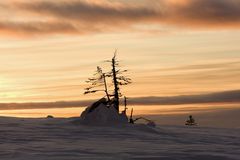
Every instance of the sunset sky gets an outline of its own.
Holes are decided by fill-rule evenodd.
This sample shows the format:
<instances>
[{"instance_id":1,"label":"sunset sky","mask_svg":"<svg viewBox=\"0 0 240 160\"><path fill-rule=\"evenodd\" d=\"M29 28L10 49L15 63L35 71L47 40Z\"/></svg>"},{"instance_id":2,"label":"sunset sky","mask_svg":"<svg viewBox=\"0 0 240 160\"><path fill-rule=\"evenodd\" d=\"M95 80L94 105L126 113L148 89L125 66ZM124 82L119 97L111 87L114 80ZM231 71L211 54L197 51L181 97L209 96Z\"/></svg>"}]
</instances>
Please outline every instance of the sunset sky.
<instances>
[{"instance_id":1,"label":"sunset sky","mask_svg":"<svg viewBox=\"0 0 240 160\"><path fill-rule=\"evenodd\" d=\"M83 105L86 100L99 98L105 94L89 95L83 95L86 79L92 76L97 66L102 66L105 70L109 70L109 65L103 61L111 59L115 50L119 50L116 57L120 60L121 68L129 70L128 74L133 80L132 84L122 89L123 94L133 98L132 104L152 105L169 104L190 104L203 103L204 99L208 103L226 104L231 102L240 103L240 0L234 0L57 0L13 0L9 1L0 1L0 103L1 110L11 107L17 109L18 105L13 103L44 102L50 107L57 107L47 102L63 101L78 102ZM34 106L29 108L37 108L43 104Z\"/></svg>"}]
</instances>

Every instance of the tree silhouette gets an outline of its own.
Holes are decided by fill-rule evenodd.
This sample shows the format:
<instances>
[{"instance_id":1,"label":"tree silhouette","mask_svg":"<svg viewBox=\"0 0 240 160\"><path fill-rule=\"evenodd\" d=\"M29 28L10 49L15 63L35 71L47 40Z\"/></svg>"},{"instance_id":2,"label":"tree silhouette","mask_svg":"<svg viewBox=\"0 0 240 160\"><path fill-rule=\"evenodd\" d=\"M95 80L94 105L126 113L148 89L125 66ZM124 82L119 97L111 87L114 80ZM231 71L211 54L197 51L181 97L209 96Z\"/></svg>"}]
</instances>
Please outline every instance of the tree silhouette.
<instances>
[{"instance_id":1,"label":"tree silhouette","mask_svg":"<svg viewBox=\"0 0 240 160\"><path fill-rule=\"evenodd\" d=\"M122 75L128 70L124 70L118 69L119 67L119 62L116 58L116 50L113 57L111 60L107 60L106 62L110 62L111 64L111 71L104 73L100 67L98 65L97 69L96 73L95 73L93 78L88 78L87 83L90 83L90 86L86 88L84 94L95 93L101 91L105 92L106 95L109 103L112 101L117 111L119 112L119 97L121 97L119 86L127 85L131 83L131 79L126 76ZM114 94L109 94L108 91L108 87L107 83L106 78L111 78L112 80L112 85L114 86L113 93ZM103 86L104 86L104 89L98 89Z\"/></svg>"},{"instance_id":2,"label":"tree silhouette","mask_svg":"<svg viewBox=\"0 0 240 160\"><path fill-rule=\"evenodd\" d=\"M96 73L95 73L93 78L88 78L87 83L90 83L90 86L86 88L85 89L84 95L85 94L100 92L105 92L106 96L108 100L109 101L110 101L110 97L109 97L107 85L106 80L106 75L99 66L97 66L97 70ZM104 86L104 89L99 89L100 87Z\"/></svg>"},{"instance_id":3,"label":"tree silhouette","mask_svg":"<svg viewBox=\"0 0 240 160\"><path fill-rule=\"evenodd\" d=\"M125 76L123 76L123 73L128 71L126 70L117 69L118 66L119 68L119 62L116 58L116 50L114 54L114 55L111 61L110 61L112 66L112 70L111 74L108 75L112 75L109 77L112 77L113 81L112 79L114 86L114 98L113 100L117 111L119 111L119 98L121 95L121 94L119 90L119 86L126 85L130 84L131 83L131 79Z\"/></svg>"}]
</instances>

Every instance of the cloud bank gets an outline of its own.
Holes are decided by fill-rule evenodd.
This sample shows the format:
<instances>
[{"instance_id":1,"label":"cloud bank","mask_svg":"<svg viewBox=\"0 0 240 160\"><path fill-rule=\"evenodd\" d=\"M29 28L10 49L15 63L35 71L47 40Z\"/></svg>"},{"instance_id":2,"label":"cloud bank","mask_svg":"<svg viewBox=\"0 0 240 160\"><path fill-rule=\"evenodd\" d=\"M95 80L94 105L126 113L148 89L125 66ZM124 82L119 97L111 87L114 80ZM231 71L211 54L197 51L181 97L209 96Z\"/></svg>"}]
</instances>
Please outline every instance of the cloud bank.
<instances>
[{"instance_id":1,"label":"cloud bank","mask_svg":"<svg viewBox=\"0 0 240 160\"><path fill-rule=\"evenodd\" d=\"M169 97L135 97L129 98L128 103L130 105L175 105L190 104L219 103L240 103L240 90L235 90L233 91L229 91L213 93L208 94L194 95L185 95ZM0 110L22 109L26 109L53 108L59 108L80 107L84 107L89 105L93 103L95 101L93 100L87 100L83 101L65 101L53 102L31 103L0 103Z\"/></svg>"},{"instance_id":2,"label":"cloud bank","mask_svg":"<svg viewBox=\"0 0 240 160\"><path fill-rule=\"evenodd\" d=\"M159 26L159 30L161 30L161 26L179 27L193 29L239 29L240 25L240 0L161 0L144 0L136 1L114 0L115 1L105 0L100 1L92 0L70 0L66 1L62 0L57 1L47 0L39 0L32 2L21 0L20 1L6 2L4 4L5 11L0 12L0 15L10 11L14 14L8 19L0 18L0 34L8 33L26 35L53 34L67 34L71 33L78 34L91 34L103 32L123 31L132 30L137 30L136 26L148 26L155 25ZM152 29L148 29L149 32Z\"/></svg>"},{"instance_id":3,"label":"cloud bank","mask_svg":"<svg viewBox=\"0 0 240 160\"><path fill-rule=\"evenodd\" d=\"M232 91L228 91L215 93L196 95L184 95L169 97L140 97L134 98L129 100L129 103L133 105L174 105L189 104L193 104L212 103L239 103L240 101L240 90L236 90Z\"/></svg>"}]
</instances>

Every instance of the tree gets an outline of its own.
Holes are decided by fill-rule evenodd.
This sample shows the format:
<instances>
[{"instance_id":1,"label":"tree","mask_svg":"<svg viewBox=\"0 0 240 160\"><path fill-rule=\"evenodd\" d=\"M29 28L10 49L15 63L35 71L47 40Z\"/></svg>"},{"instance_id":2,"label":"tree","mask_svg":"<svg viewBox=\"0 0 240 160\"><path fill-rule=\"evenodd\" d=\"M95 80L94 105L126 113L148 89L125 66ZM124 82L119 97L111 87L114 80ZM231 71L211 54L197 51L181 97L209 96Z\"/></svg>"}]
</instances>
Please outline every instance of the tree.
<instances>
[{"instance_id":1,"label":"tree","mask_svg":"<svg viewBox=\"0 0 240 160\"><path fill-rule=\"evenodd\" d=\"M86 88L84 94L95 93L100 91L104 91L108 99L108 103L113 102L114 105L117 111L119 112L119 97L121 97L119 86L127 85L131 83L131 79L126 76L125 76L122 74L128 71L126 70L124 70L118 69L119 65L119 61L116 58L116 50L113 57L111 60L107 60L106 62L110 62L111 64L111 71L104 73L100 67L97 67L97 70L93 78L88 78L87 83L90 83L90 86ZM113 93L114 94L109 94L108 91L108 87L107 83L106 78L111 78L112 80L112 85L114 86ZM99 87L101 87L104 86L104 89L99 89Z\"/></svg>"},{"instance_id":2,"label":"tree","mask_svg":"<svg viewBox=\"0 0 240 160\"><path fill-rule=\"evenodd\" d=\"M118 65L119 67L119 62L116 58L116 50L114 54L114 55L111 61L112 69L112 70L111 74L110 74L113 79L114 89L114 103L117 111L119 112L119 98L121 95L120 91L119 90L119 86L126 85L130 84L131 83L131 79L127 77L122 75L125 71L126 72L128 71L126 70L117 69Z\"/></svg>"},{"instance_id":3,"label":"tree","mask_svg":"<svg viewBox=\"0 0 240 160\"><path fill-rule=\"evenodd\" d=\"M109 102L110 100L110 98L108 92L107 84L106 79L106 75L99 66L97 66L97 70L96 73L95 73L93 78L88 78L87 83L90 83L90 86L86 88L85 89L84 95L85 94L100 92L105 92L106 96ZM95 89L101 87L104 86L104 89Z\"/></svg>"}]
</instances>

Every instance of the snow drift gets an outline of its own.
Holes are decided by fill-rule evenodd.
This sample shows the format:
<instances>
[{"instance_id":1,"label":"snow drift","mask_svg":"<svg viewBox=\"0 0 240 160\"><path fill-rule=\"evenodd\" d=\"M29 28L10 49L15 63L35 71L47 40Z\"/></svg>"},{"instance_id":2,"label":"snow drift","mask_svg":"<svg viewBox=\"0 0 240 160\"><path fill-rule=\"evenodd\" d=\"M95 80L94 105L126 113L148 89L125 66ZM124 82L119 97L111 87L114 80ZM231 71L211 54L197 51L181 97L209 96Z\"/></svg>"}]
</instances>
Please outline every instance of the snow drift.
<instances>
[{"instance_id":1,"label":"snow drift","mask_svg":"<svg viewBox=\"0 0 240 160\"><path fill-rule=\"evenodd\" d=\"M141 160L145 159L158 160L162 159L173 160L239 160L240 150L239 151L240 141L240 129L229 129L198 127L176 126L159 126L153 129L144 125L125 125L120 127L77 125L70 122L74 119L58 118L49 119L45 118L38 119L34 118L0 118L0 137L1 141L0 146L0 160L61 160L102 159L112 160L125 159L137 159Z\"/></svg>"},{"instance_id":2,"label":"snow drift","mask_svg":"<svg viewBox=\"0 0 240 160\"><path fill-rule=\"evenodd\" d=\"M96 125L101 125L126 124L128 123L128 119L126 115L127 114L119 114L115 108L114 105L108 105L105 99L100 99L100 100L94 103L90 106L85 109L85 111L83 111L80 117L80 119L81 123L85 124Z\"/></svg>"}]
</instances>

